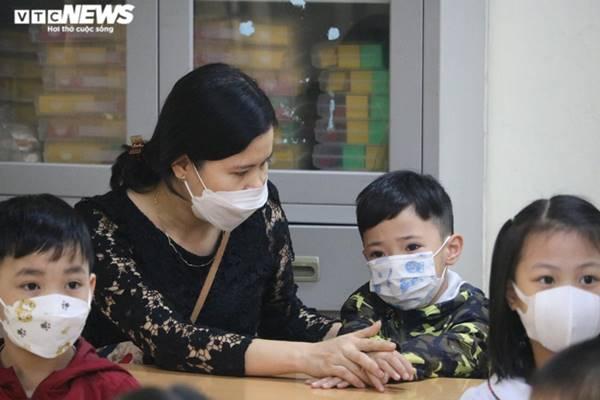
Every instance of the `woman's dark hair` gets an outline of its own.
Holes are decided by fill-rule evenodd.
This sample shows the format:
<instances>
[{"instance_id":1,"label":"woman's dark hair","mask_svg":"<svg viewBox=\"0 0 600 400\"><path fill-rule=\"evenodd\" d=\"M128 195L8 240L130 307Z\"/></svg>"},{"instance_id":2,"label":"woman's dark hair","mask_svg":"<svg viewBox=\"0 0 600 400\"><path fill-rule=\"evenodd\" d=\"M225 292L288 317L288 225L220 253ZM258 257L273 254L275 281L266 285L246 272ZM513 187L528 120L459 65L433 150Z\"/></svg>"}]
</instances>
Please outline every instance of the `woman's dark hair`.
<instances>
[{"instance_id":1,"label":"woman's dark hair","mask_svg":"<svg viewBox=\"0 0 600 400\"><path fill-rule=\"evenodd\" d=\"M51 260L55 261L64 256L74 256L79 253L84 260L92 269L94 257L90 236L84 221L71 206L61 199L49 194L15 196L0 203L0 263L7 257L18 259L32 254L51 252Z\"/></svg>"},{"instance_id":2,"label":"woman's dark hair","mask_svg":"<svg viewBox=\"0 0 600 400\"><path fill-rule=\"evenodd\" d=\"M437 224L442 240L446 237L453 234L453 213L451 200L445 190L437 180L429 175L424 175L408 170L401 170L387 173L379 177L362 190L356 200L356 206L357 224L362 238L364 232L386 220L393 219L406 208L413 206L418 216L425 221L431 219Z\"/></svg>"},{"instance_id":3,"label":"woman's dark hair","mask_svg":"<svg viewBox=\"0 0 600 400\"><path fill-rule=\"evenodd\" d=\"M503 225L497 237L493 250L489 291L490 295L490 330L488 344L491 367L491 373L496 374L500 380L505 378L518 377L528 379L536 368L530 343L523 325L518 314L510 309L506 297L508 287L515 279L516 268L520 260L525 242L529 235L537 233L576 232L600 250L600 211L592 204L578 197L569 195L560 195L547 199L540 199L531 203Z\"/></svg>"},{"instance_id":4,"label":"woman's dark hair","mask_svg":"<svg viewBox=\"0 0 600 400\"><path fill-rule=\"evenodd\" d=\"M600 399L600 338L595 338L570 347L556 355L543 367L535 372L531 380L532 390L532 399L538 399L591 400Z\"/></svg>"},{"instance_id":5,"label":"woman's dark hair","mask_svg":"<svg viewBox=\"0 0 600 400\"><path fill-rule=\"evenodd\" d=\"M112 189L131 189L137 192L145 192L163 180L171 189L172 163L183 155L187 155L198 167L204 160L220 160L241 152L257 137L277 125L275 113L270 100L253 79L239 70L225 64L208 64L195 69L177 81L167 98L160 113L152 138L144 145L140 154L130 154L130 146L125 146L125 150L117 159L112 168L110 183Z\"/></svg>"}]
</instances>

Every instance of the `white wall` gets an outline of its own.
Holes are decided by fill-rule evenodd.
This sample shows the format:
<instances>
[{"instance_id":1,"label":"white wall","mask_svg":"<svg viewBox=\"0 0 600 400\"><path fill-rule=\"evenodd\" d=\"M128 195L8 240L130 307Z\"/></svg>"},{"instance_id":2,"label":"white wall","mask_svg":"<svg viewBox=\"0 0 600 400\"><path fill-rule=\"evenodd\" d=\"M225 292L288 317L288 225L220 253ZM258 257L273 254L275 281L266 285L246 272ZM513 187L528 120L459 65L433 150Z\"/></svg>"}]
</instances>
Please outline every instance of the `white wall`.
<instances>
[{"instance_id":1,"label":"white wall","mask_svg":"<svg viewBox=\"0 0 600 400\"><path fill-rule=\"evenodd\" d=\"M484 169L485 139L484 135L485 93L484 77L485 65L486 2L481 0L440 0L439 5L439 33L439 53L432 56L433 60L425 60L426 66L438 63L439 69L431 73L439 75L431 77L426 69L425 81L439 79L439 92L435 93L435 86L425 88L425 110L424 131L426 143L431 119L438 123L432 131L439 130L438 150L434 156L438 162L437 168L428 168L428 153L425 147L425 172L436 174L452 199L455 217L455 231L464 235L465 243L463 253L455 269L465 279L479 287L485 287L483 270L484 228ZM426 9L431 4L430 0L425 0ZM428 108L432 100L434 105Z\"/></svg>"},{"instance_id":2,"label":"white wall","mask_svg":"<svg viewBox=\"0 0 600 400\"><path fill-rule=\"evenodd\" d=\"M487 88L488 118L485 193L485 259L488 266L495 237L502 223L534 199L560 193L580 194L600 206L600 1L594 0L488 0L488 84Z\"/></svg>"}]
</instances>

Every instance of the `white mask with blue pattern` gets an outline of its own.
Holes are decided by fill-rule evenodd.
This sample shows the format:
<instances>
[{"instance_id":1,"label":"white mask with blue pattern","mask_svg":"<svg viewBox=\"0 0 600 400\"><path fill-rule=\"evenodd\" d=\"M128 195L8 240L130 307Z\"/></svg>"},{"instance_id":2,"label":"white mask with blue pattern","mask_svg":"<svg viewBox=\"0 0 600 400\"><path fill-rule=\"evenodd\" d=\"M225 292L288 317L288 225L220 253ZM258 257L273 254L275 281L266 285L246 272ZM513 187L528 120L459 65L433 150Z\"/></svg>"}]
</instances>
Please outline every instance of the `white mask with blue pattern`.
<instances>
[{"instance_id":1,"label":"white mask with blue pattern","mask_svg":"<svg viewBox=\"0 0 600 400\"><path fill-rule=\"evenodd\" d=\"M424 252L402 255L383 257L371 260L367 264L371 274L370 285L370 291L376 294L389 305L402 310L418 309L429 305L438 292L444 280L447 268L445 267L441 277L437 276L434 257L445 247L449 240L449 236L436 252Z\"/></svg>"}]
</instances>

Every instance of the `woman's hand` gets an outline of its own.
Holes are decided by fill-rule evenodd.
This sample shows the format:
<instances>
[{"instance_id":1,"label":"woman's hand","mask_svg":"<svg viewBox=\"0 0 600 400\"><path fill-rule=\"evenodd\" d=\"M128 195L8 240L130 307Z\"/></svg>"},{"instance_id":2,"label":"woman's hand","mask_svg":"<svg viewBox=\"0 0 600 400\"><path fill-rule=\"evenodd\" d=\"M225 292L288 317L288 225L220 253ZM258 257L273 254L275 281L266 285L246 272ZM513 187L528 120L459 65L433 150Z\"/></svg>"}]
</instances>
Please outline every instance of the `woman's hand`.
<instances>
[{"instance_id":1,"label":"woman's hand","mask_svg":"<svg viewBox=\"0 0 600 400\"><path fill-rule=\"evenodd\" d=\"M336 377L356 387L365 388L367 383L374 385L378 390L383 391L383 383L385 376L385 372L376 361L364 353L379 352L388 352L393 354L396 344L384 340L372 339L378 333L381 327L381 322L379 321L364 329L325 341L312 344L305 355L303 372L315 377Z\"/></svg>"},{"instance_id":2,"label":"woman's hand","mask_svg":"<svg viewBox=\"0 0 600 400\"><path fill-rule=\"evenodd\" d=\"M381 380L369 373L367 373L370 382L369 383L380 391L383 391L383 386L391 378L397 381L404 380L413 380L416 372L411 363L395 350L394 352L375 352L369 353L369 357L376 361L379 366L384 372L384 378ZM314 388L321 388L325 389L336 388L345 388L351 385L350 383L338 377L328 377L323 379L313 380L308 380L307 384Z\"/></svg>"}]
</instances>

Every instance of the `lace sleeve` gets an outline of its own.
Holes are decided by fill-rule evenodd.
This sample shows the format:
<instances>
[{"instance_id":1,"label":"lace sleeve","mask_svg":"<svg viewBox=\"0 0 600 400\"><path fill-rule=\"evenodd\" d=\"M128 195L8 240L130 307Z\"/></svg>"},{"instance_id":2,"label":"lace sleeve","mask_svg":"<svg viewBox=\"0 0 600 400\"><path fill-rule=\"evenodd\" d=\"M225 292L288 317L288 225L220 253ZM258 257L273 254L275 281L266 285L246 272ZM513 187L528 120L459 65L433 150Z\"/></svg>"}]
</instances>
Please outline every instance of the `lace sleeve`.
<instances>
[{"instance_id":1,"label":"lace sleeve","mask_svg":"<svg viewBox=\"0 0 600 400\"><path fill-rule=\"evenodd\" d=\"M271 196L263 212L266 224L266 232L270 242L270 249L274 259L275 271L264 298L262 319L259 329L259 335L264 338L315 342L321 340L328 331L334 321L303 305L296 295L297 287L293 280L292 262L294 257L287 220L278 198L277 192L274 186L270 185Z\"/></svg>"},{"instance_id":2,"label":"lace sleeve","mask_svg":"<svg viewBox=\"0 0 600 400\"><path fill-rule=\"evenodd\" d=\"M77 208L86 220L90 231L96 255L95 271L97 276L97 284L93 304L124 334L143 350L145 356L152 358L157 366L165 369L200 372L214 374L243 376L245 371L245 352L251 342L251 338L209 327L191 324L169 306L161 294L147 285L138 269L128 240L119 231L119 227L101 211L92 207L85 206L80 203Z\"/></svg>"}]
</instances>

